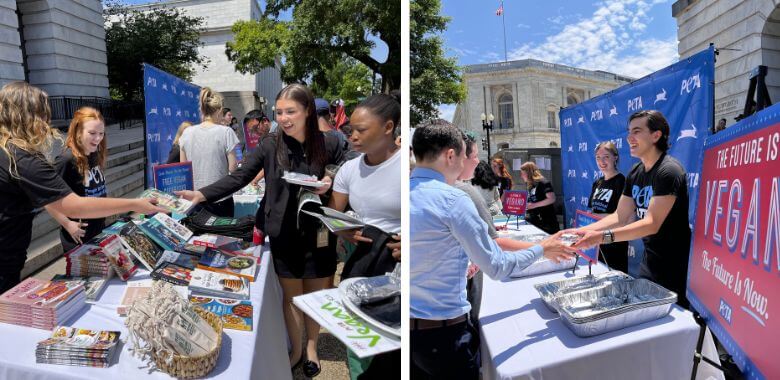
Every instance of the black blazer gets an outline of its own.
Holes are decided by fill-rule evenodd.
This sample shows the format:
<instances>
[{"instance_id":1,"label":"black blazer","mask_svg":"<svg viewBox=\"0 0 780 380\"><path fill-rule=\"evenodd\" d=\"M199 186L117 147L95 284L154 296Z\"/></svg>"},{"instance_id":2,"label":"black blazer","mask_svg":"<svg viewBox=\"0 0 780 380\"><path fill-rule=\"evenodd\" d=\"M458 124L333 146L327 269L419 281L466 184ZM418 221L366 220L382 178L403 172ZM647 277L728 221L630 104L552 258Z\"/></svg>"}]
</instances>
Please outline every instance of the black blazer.
<instances>
[{"instance_id":1,"label":"black blazer","mask_svg":"<svg viewBox=\"0 0 780 380\"><path fill-rule=\"evenodd\" d=\"M343 160L343 151L337 138L328 134L321 134L324 138L327 157L325 164L321 167L314 167L307 162L304 146L292 137L283 134L281 140L286 150L290 168L284 168L278 161L276 153L277 139L277 134L281 132L267 134L262 140L258 147L247 156L245 161L239 169L214 183L201 189L201 193L211 202L225 197L243 188L253 180L261 169L265 169L265 179L266 185L264 199L264 210L258 210L258 214L263 211L265 218L265 224L263 230L268 236L275 237L279 235L290 194L290 186L282 177L285 170L314 175L321 179L324 173L324 165L333 164L340 164Z\"/></svg>"}]
</instances>

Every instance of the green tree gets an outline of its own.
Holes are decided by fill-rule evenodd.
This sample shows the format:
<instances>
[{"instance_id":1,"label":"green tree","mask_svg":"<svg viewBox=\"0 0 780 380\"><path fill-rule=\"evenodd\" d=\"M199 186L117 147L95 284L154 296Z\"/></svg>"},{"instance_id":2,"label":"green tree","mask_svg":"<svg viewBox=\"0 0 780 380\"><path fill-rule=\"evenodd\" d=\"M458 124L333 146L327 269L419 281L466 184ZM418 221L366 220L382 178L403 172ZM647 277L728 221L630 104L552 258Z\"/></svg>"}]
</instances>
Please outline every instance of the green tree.
<instances>
[{"instance_id":1,"label":"green tree","mask_svg":"<svg viewBox=\"0 0 780 380\"><path fill-rule=\"evenodd\" d=\"M372 88L372 78L370 70L364 65L350 58L349 58L337 62L332 66L323 72L327 86L322 86L316 82L312 84L311 88L315 95L331 101L335 99L344 99L346 112L349 114L360 101L369 94Z\"/></svg>"},{"instance_id":2,"label":"green tree","mask_svg":"<svg viewBox=\"0 0 780 380\"><path fill-rule=\"evenodd\" d=\"M456 103L465 99L466 93L465 89L461 82L460 70L454 58L445 58L442 46L443 42L438 34L445 30L449 21L448 17L440 15L441 5L439 0L410 0L410 80L411 102L410 117L411 125L414 126L438 116L437 105Z\"/></svg>"},{"instance_id":3,"label":"green tree","mask_svg":"<svg viewBox=\"0 0 780 380\"><path fill-rule=\"evenodd\" d=\"M106 23L106 43L108 74L110 91L113 98L131 101L141 101L143 97L143 72L141 64L145 62L186 80L191 80L197 66L206 67L207 59L198 55L198 48L201 44L199 38L199 29L203 22L202 18L186 16L177 8L158 8L148 11L132 10L117 2L107 2L103 14Z\"/></svg>"},{"instance_id":4,"label":"green tree","mask_svg":"<svg viewBox=\"0 0 780 380\"><path fill-rule=\"evenodd\" d=\"M245 74L258 72L264 68L273 66L277 62L281 62L281 77L284 82L306 81L324 88L330 86L327 73L348 56L382 77L382 92L400 88L401 76L401 2L380 0L268 0L262 19L258 21L239 21L233 25L234 41L226 43L226 54L235 65L237 71ZM376 38L388 46L388 57L383 63L369 55L376 44ZM280 14L290 9L292 13L292 20L279 20Z\"/></svg>"}]
</instances>

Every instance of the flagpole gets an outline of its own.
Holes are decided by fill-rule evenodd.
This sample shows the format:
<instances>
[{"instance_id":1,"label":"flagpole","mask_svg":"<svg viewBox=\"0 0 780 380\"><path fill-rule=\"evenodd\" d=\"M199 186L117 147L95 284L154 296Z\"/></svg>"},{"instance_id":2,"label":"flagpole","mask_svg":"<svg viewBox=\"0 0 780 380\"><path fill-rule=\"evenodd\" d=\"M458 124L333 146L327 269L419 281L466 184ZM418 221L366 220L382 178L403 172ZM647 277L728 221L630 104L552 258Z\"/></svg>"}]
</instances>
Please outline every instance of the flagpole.
<instances>
[{"instance_id":1,"label":"flagpole","mask_svg":"<svg viewBox=\"0 0 780 380\"><path fill-rule=\"evenodd\" d=\"M506 41L506 34L505 21L505 17L503 9L503 0L501 0L501 5L502 13L501 13L503 29L504 44L505 56L505 62L508 62L507 50Z\"/></svg>"}]
</instances>

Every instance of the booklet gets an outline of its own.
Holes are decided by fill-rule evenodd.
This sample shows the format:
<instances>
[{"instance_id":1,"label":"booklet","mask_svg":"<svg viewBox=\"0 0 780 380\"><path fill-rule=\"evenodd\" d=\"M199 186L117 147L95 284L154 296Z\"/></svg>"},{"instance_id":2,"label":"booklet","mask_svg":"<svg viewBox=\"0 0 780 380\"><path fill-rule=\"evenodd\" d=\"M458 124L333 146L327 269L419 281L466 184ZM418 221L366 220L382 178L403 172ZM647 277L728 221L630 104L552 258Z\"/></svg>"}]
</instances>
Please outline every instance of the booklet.
<instances>
[{"instance_id":1,"label":"booklet","mask_svg":"<svg viewBox=\"0 0 780 380\"><path fill-rule=\"evenodd\" d=\"M191 303L213 313L222 319L224 328L247 331L252 331L253 325L253 307L251 301L242 301L230 299L194 296L189 297Z\"/></svg>"},{"instance_id":2,"label":"booklet","mask_svg":"<svg viewBox=\"0 0 780 380\"><path fill-rule=\"evenodd\" d=\"M195 292L218 297L245 300L249 299L249 283L246 279L233 275L223 273L219 273L197 268L192 271L192 278L189 285L190 289Z\"/></svg>"},{"instance_id":3,"label":"booklet","mask_svg":"<svg viewBox=\"0 0 780 380\"><path fill-rule=\"evenodd\" d=\"M165 281L175 285L187 286L191 279L191 273L192 269L181 266L171 262L163 262L150 274L153 279Z\"/></svg>"},{"instance_id":4,"label":"booklet","mask_svg":"<svg viewBox=\"0 0 780 380\"><path fill-rule=\"evenodd\" d=\"M320 206L321 213L303 210L302 212L317 218L332 232L362 228L366 225L359 219L333 209L328 207Z\"/></svg>"},{"instance_id":5,"label":"booklet","mask_svg":"<svg viewBox=\"0 0 780 380\"><path fill-rule=\"evenodd\" d=\"M136 257L147 270L153 271L157 264L157 262L163 251L155 242L142 232L140 228L133 223L127 223L120 232L119 236L123 245L132 255Z\"/></svg>"},{"instance_id":6,"label":"booklet","mask_svg":"<svg viewBox=\"0 0 780 380\"><path fill-rule=\"evenodd\" d=\"M160 191L154 188L144 190L140 195L139 198L148 198L157 199L157 205L167 209L171 212L175 212L179 214L186 215L194 206L192 202L182 198L177 197L176 195Z\"/></svg>"},{"instance_id":7,"label":"booklet","mask_svg":"<svg viewBox=\"0 0 780 380\"><path fill-rule=\"evenodd\" d=\"M237 253L231 253L216 249L209 248L201 256L197 264L197 268L214 272L225 273L234 275L245 278L251 282L255 281L255 274L257 267L258 258L248 255Z\"/></svg>"},{"instance_id":8,"label":"booklet","mask_svg":"<svg viewBox=\"0 0 780 380\"><path fill-rule=\"evenodd\" d=\"M170 262L189 269L194 269L197 264L199 260L199 257L189 253L182 252L178 252L166 250L158 260L158 267L166 262Z\"/></svg>"}]
</instances>

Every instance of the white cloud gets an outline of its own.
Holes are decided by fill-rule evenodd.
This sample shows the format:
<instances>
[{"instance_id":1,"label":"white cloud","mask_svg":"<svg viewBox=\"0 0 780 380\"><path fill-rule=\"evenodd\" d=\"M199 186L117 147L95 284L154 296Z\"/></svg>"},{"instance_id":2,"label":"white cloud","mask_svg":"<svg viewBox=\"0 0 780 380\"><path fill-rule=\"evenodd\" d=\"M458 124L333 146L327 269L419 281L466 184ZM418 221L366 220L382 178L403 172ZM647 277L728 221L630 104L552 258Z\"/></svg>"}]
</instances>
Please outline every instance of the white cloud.
<instances>
[{"instance_id":1,"label":"white cloud","mask_svg":"<svg viewBox=\"0 0 780 380\"><path fill-rule=\"evenodd\" d=\"M454 104L441 104L443 105L439 105L438 110L439 114L439 118L452 122L452 120L454 116L456 105Z\"/></svg>"},{"instance_id":2,"label":"white cloud","mask_svg":"<svg viewBox=\"0 0 780 380\"><path fill-rule=\"evenodd\" d=\"M509 55L511 60L530 58L594 70L603 70L638 78L669 65L678 59L676 35L665 39L648 38L644 34L647 26L652 20L647 13L655 4L664 3L667 0L608 0L598 4L595 12L588 18L569 23L558 33L548 37L541 43L525 44L511 51ZM566 18L559 15L553 19L563 22Z\"/></svg>"},{"instance_id":3,"label":"white cloud","mask_svg":"<svg viewBox=\"0 0 780 380\"><path fill-rule=\"evenodd\" d=\"M530 28L530 25L525 24L521 23L519 23L518 25L517 23L517 28L526 29Z\"/></svg>"}]
</instances>

